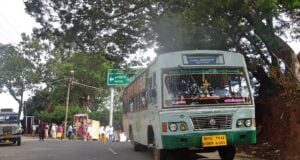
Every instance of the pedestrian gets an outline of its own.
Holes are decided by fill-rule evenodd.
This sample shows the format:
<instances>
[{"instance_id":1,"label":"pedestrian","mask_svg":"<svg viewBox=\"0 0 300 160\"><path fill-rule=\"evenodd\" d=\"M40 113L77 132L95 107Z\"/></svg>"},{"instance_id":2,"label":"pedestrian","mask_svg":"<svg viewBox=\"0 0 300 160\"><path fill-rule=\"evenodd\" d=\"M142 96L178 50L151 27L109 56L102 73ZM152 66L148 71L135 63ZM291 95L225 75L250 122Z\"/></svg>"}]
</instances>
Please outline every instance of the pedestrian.
<instances>
[{"instance_id":1,"label":"pedestrian","mask_svg":"<svg viewBox=\"0 0 300 160\"><path fill-rule=\"evenodd\" d=\"M127 141L127 137L126 137L124 132L122 131L121 130L120 137L120 142L126 142Z\"/></svg>"},{"instance_id":2,"label":"pedestrian","mask_svg":"<svg viewBox=\"0 0 300 160\"><path fill-rule=\"evenodd\" d=\"M89 132L87 132L86 139L88 141L92 141L92 137Z\"/></svg>"},{"instance_id":3,"label":"pedestrian","mask_svg":"<svg viewBox=\"0 0 300 160\"><path fill-rule=\"evenodd\" d=\"M72 138L73 136L73 128L71 124L70 126L69 124L68 129L67 131L69 140L74 139Z\"/></svg>"},{"instance_id":4,"label":"pedestrian","mask_svg":"<svg viewBox=\"0 0 300 160\"><path fill-rule=\"evenodd\" d=\"M35 137L35 135L37 131L37 125L33 124L32 127L32 137Z\"/></svg>"},{"instance_id":5,"label":"pedestrian","mask_svg":"<svg viewBox=\"0 0 300 160\"><path fill-rule=\"evenodd\" d=\"M100 126L99 131L99 136L102 136L100 135L105 134L104 126Z\"/></svg>"},{"instance_id":6,"label":"pedestrian","mask_svg":"<svg viewBox=\"0 0 300 160\"><path fill-rule=\"evenodd\" d=\"M113 126L109 126L108 132L109 136L109 141L112 142L114 141L114 131Z\"/></svg>"},{"instance_id":7,"label":"pedestrian","mask_svg":"<svg viewBox=\"0 0 300 160\"><path fill-rule=\"evenodd\" d=\"M108 141L108 140L107 136L103 133L101 133L100 136L99 140L100 138L100 142L107 143Z\"/></svg>"},{"instance_id":8,"label":"pedestrian","mask_svg":"<svg viewBox=\"0 0 300 160\"><path fill-rule=\"evenodd\" d=\"M48 130L49 132L49 125L47 123L45 126L45 138L48 139L49 137Z\"/></svg>"},{"instance_id":9,"label":"pedestrian","mask_svg":"<svg viewBox=\"0 0 300 160\"><path fill-rule=\"evenodd\" d=\"M54 123L53 123L51 128L51 132L52 138L56 139L54 138L56 138L57 131L56 133L57 129L57 125Z\"/></svg>"},{"instance_id":10,"label":"pedestrian","mask_svg":"<svg viewBox=\"0 0 300 160\"><path fill-rule=\"evenodd\" d=\"M50 138L54 137L52 135L52 130L51 132L52 127L52 123L50 123L48 131L49 137Z\"/></svg>"},{"instance_id":11,"label":"pedestrian","mask_svg":"<svg viewBox=\"0 0 300 160\"><path fill-rule=\"evenodd\" d=\"M59 125L57 129L57 134L56 138L58 139L62 139L63 138L62 133L63 135L63 129L62 125Z\"/></svg>"},{"instance_id":12,"label":"pedestrian","mask_svg":"<svg viewBox=\"0 0 300 160\"><path fill-rule=\"evenodd\" d=\"M38 128L39 132L39 140L42 141L44 140L45 132L45 125L43 121L40 121Z\"/></svg>"}]
</instances>

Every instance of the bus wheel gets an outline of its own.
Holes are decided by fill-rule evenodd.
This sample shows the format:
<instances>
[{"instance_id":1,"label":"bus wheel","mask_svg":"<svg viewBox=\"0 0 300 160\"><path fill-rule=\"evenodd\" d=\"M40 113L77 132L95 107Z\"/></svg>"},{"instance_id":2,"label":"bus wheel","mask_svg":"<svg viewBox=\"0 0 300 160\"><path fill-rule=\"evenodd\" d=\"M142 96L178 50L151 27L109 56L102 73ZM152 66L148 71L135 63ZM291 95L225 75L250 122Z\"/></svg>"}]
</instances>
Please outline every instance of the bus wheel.
<instances>
[{"instance_id":1,"label":"bus wheel","mask_svg":"<svg viewBox=\"0 0 300 160\"><path fill-rule=\"evenodd\" d=\"M222 160L233 160L235 156L236 150L235 146L230 145L230 146L221 147L218 149L219 155Z\"/></svg>"},{"instance_id":2,"label":"bus wheel","mask_svg":"<svg viewBox=\"0 0 300 160\"><path fill-rule=\"evenodd\" d=\"M158 149L155 147L154 146L153 151L154 160L167 160L167 151L162 149Z\"/></svg>"},{"instance_id":3,"label":"bus wheel","mask_svg":"<svg viewBox=\"0 0 300 160\"><path fill-rule=\"evenodd\" d=\"M133 142L134 147L134 151L146 151L147 150L147 146L145 146L136 142Z\"/></svg>"},{"instance_id":4,"label":"bus wheel","mask_svg":"<svg viewBox=\"0 0 300 160\"><path fill-rule=\"evenodd\" d=\"M22 145L21 144L21 138L17 138L17 140L16 141L18 146Z\"/></svg>"}]
</instances>

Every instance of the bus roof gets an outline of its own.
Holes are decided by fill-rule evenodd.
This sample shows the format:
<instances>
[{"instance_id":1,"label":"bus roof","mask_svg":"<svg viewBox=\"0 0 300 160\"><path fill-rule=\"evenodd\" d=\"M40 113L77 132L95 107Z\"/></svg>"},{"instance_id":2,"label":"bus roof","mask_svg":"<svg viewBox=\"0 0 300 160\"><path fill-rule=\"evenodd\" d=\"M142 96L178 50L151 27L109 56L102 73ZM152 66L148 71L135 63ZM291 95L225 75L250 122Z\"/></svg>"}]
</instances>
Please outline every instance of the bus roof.
<instances>
[{"instance_id":1,"label":"bus roof","mask_svg":"<svg viewBox=\"0 0 300 160\"><path fill-rule=\"evenodd\" d=\"M18 114L16 112L0 112L0 115L9 115Z\"/></svg>"}]
</instances>

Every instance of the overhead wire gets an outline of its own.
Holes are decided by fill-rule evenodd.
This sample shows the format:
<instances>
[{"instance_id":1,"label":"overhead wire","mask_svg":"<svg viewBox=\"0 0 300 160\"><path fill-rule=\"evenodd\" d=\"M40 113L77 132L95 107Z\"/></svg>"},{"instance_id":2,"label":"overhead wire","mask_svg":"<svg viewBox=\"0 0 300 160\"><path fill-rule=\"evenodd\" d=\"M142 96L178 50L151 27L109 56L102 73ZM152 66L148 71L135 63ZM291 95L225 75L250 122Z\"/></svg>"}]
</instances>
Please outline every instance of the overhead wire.
<instances>
[{"instance_id":1,"label":"overhead wire","mask_svg":"<svg viewBox=\"0 0 300 160\"><path fill-rule=\"evenodd\" d=\"M5 39L9 42L13 41L15 40L11 39L10 35L8 34L5 28L3 28L0 24L0 27L1 31L0 29L1 33L0 31L1 34L4 38ZM4 34L3 35L3 33L4 33Z\"/></svg>"},{"instance_id":2,"label":"overhead wire","mask_svg":"<svg viewBox=\"0 0 300 160\"><path fill-rule=\"evenodd\" d=\"M21 35L18 31L14 26L15 25L12 25L9 21L4 15L4 13L3 15L0 9L0 16L4 18L3 19L7 22L10 27L11 25L11 28L18 34L16 35Z\"/></svg>"},{"instance_id":3,"label":"overhead wire","mask_svg":"<svg viewBox=\"0 0 300 160\"><path fill-rule=\"evenodd\" d=\"M9 42L14 42L15 40L15 38L12 38L11 33L7 31L4 27L0 25L0 27L2 31L2 33L4 32L5 34L1 34L6 36L2 36ZM0 10L0 15L6 22L10 27L17 35L18 36L22 35L18 32L18 31L14 26L14 24L13 26L1 11Z\"/></svg>"}]
</instances>

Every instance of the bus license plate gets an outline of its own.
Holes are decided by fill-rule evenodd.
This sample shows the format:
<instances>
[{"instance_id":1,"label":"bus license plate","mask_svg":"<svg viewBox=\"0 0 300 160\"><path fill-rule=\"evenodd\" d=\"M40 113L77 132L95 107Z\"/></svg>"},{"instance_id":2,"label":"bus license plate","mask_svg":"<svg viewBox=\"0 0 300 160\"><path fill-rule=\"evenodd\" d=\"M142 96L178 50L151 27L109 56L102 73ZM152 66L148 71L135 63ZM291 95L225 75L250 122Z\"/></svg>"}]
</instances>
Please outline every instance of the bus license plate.
<instances>
[{"instance_id":1,"label":"bus license plate","mask_svg":"<svg viewBox=\"0 0 300 160\"><path fill-rule=\"evenodd\" d=\"M205 147L209 147L222 146L226 146L227 144L227 142L226 135L215 135L211 136L202 136L202 146Z\"/></svg>"},{"instance_id":2,"label":"bus license plate","mask_svg":"<svg viewBox=\"0 0 300 160\"><path fill-rule=\"evenodd\" d=\"M8 133L4 135L4 138L12 138L12 134L10 133Z\"/></svg>"}]
</instances>

